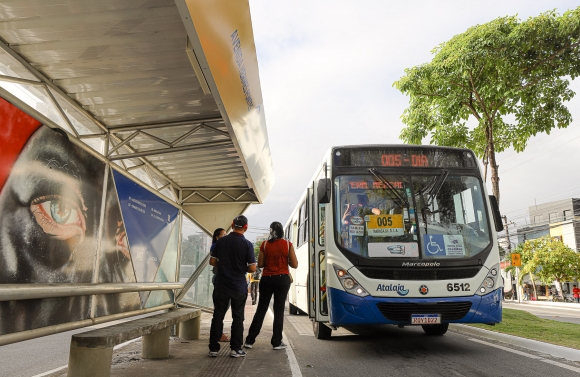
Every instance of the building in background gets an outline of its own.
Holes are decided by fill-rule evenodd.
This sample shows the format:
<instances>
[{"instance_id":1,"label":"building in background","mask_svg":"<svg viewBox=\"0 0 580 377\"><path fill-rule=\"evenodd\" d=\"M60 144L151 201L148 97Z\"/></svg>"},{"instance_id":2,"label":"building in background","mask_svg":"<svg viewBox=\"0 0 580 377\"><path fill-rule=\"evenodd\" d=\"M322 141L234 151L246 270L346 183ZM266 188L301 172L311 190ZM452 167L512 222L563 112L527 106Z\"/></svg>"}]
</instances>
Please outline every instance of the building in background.
<instances>
[{"instance_id":1,"label":"building in background","mask_svg":"<svg viewBox=\"0 0 580 377\"><path fill-rule=\"evenodd\" d=\"M573 250L580 252L580 198L570 198L536 205L529 207L530 220L528 225L516 228L518 244L530 240L548 236L559 239L561 241ZM567 282L562 284L562 288L565 294L570 294L572 285L578 282ZM548 294L549 287L545 286L541 286L541 282L535 281L538 286L538 295L541 292ZM529 278L525 277L523 282L530 284Z\"/></svg>"}]
</instances>

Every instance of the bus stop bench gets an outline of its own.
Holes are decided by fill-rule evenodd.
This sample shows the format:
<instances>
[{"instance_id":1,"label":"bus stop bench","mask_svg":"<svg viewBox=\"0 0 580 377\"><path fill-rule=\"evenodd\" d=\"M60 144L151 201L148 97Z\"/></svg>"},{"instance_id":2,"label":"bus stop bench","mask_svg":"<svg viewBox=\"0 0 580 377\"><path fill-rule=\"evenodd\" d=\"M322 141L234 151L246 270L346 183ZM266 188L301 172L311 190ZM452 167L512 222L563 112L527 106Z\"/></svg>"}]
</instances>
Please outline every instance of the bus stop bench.
<instances>
[{"instance_id":1,"label":"bus stop bench","mask_svg":"<svg viewBox=\"0 0 580 377\"><path fill-rule=\"evenodd\" d=\"M178 309L157 315L73 335L71 341L68 369L68 377L89 376L110 376L113 349L115 345L143 336L141 358L156 359L169 357L169 343L171 326L179 323L179 337L189 340L199 339L201 313L200 309Z\"/></svg>"}]
</instances>

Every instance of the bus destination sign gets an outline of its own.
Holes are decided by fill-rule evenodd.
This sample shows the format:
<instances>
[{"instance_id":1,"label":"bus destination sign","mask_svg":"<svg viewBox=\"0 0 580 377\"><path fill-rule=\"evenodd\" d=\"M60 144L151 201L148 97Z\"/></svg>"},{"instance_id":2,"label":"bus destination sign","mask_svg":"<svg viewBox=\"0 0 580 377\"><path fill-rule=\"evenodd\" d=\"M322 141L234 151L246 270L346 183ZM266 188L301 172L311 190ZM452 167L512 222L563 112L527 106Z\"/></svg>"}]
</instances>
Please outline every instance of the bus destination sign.
<instances>
[{"instance_id":1,"label":"bus destination sign","mask_svg":"<svg viewBox=\"0 0 580 377\"><path fill-rule=\"evenodd\" d=\"M367 167L397 167L420 168L442 168L449 167L470 168L477 167L475 159L472 153L466 150L440 149L390 148L375 148L369 149L359 148L343 148L334 151L334 161L336 166Z\"/></svg>"}]
</instances>

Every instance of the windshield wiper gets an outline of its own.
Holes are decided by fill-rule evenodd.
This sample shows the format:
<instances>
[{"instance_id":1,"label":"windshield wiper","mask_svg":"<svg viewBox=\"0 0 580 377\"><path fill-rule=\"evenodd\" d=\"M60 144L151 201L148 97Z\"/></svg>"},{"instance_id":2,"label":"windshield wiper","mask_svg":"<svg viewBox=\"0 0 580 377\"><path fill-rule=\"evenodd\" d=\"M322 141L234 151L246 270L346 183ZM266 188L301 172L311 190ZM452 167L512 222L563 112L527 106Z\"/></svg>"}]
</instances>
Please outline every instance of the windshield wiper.
<instances>
[{"instance_id":1,"label":"windshield wiper","mask_svg":"<svg viewBox=\"0 0 580 377\"><path fill-rule=\"evenodd\" d=\"M410 206L408 199L403 195L401 195L391 183L374 168L370 168L369 171L372 175L384 185L386 190L387 190L394 195L394 201L401 207L409 208Z\"/></svg>"},{"instance_id":2,"label":"windshield wiper","mask_svg":"<svg viewBox=\"0 0 580 377\"><path fill-rule=\"evenodd\" d=\"M442 211L431 211L430 207L435 198L441 189L444 182L449 174L449 170L443 170L442 173L433 180L426 186L420 191L421 195L428 194L428 201L424 202L421 211L422 217L424 224L425 230L425 234L428 234L427 223L427 213L434 214Z\"/></svg>"},{"instance_id":3,"label":"windshield wiper","mask_svg":"<svg viewBox=\"0 0 580 377\"><path fill-rule=\"evenodd\" d=\"M444 182L449 174L449 170L443 170L442 173L433 180L426 187L421 190L421 194L424 195L426 194L429 195L428 200L425 204L426 207L430 207L433 201L441 189Z\"/></svg>"}]
</instances>

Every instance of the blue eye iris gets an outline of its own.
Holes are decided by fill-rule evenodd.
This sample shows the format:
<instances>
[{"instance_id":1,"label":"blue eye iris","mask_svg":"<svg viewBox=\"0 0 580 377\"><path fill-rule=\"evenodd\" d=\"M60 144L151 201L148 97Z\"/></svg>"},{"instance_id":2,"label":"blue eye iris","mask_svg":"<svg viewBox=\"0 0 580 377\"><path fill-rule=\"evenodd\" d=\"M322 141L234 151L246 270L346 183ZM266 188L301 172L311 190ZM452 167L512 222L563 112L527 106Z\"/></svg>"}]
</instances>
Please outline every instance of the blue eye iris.
<instances>
[{"instance_id":1,"label":"blue eye iris","mask_svg":"<svg viewBox=\"0 0 580 377\"><path fill-rule=\"evenodd\" d=\"M50 203L50 211L52 218L56 223L61 224L65 224L68 220L71 214L71 208L61 201L59 200L52 200Z\"/></svg>"}]
</instances>

